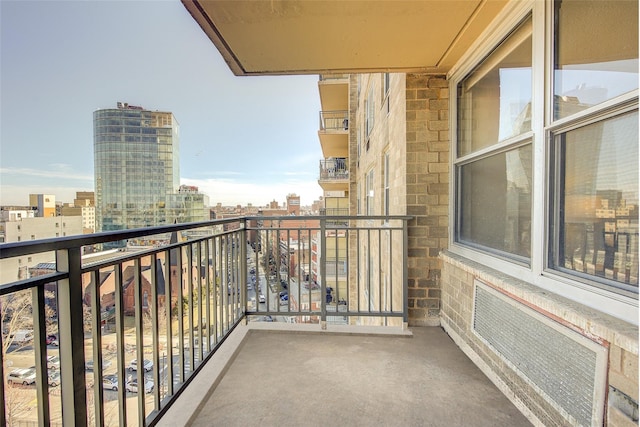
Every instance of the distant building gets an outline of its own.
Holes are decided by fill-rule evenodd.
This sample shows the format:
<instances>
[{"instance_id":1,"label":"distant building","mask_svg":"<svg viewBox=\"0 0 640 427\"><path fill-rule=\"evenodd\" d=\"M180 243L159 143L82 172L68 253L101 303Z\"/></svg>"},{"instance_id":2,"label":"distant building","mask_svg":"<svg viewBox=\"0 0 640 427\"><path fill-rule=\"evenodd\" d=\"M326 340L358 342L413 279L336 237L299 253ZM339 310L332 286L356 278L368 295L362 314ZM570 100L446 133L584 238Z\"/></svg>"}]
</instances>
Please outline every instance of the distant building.
<instances>
[{"instance_id":1,"label":"distant building","mask_svg":"<svg viewBox=\"0 0 640 427\"><path fill-rule=\"evenodd\" d=\"M204 221L209 218L209 197L199 192L198 187L182 185L179 188L177 193L167 194L166 209L166 216L169 223L183 223Z\"/></svg>"},{"instance_id":2,"label":"distant building","mask_svg":"<svg viewBox=\"0 0 640 427\"><path fill-rule=\"evenodd\" d=\"M96 215L95 213L94 192L77 192L73 204L66 203L59 209L62 216L81 216L82 218L83 234L95 233L95 219Z\"/></svg>"},{"instance_id":3,"label":"distant building","mask_svg":"<svg viewBox=\"0 0 640 427\"><path fill-rule=\"evenodd\" d=\"M82 218L61 216L53 217L26 217L8 214L8 220L4 220L5 216L3 212L3 219L0 225L3 235L4 243L27 241L69 236L82 234ZM52 251L5 259L0 262L0 273L1 283L6 283L10 281L29 278L29 268L33 267L42 262L50 262L55 259L55 255Z\"/></svg>"},{"instance_id":4,"label":"distant building","mask_svg":"<svg viewBox=\"0 0 640 427\"><path fill-rule=\"evenodd\" d=\"M32 208L37 210L36 217L52 217L56 216L56 204L54 195L36 194L29 194L29 203Z\"/></svg>"},{"instance_id":5,"label":"distant building","mask_svg":"<svg viewBox=\"0 0 640 427\"><path fill-rule=\"evenodd\" d=\"M175 193L179 186L179 126L172 112L149 111L141 107L119 102L116 108L98 110L94 112L94 158L96 197L96 231L120 230L162 225L168 223L166 208L167 195Z\"/></svg>"}]
</instances>

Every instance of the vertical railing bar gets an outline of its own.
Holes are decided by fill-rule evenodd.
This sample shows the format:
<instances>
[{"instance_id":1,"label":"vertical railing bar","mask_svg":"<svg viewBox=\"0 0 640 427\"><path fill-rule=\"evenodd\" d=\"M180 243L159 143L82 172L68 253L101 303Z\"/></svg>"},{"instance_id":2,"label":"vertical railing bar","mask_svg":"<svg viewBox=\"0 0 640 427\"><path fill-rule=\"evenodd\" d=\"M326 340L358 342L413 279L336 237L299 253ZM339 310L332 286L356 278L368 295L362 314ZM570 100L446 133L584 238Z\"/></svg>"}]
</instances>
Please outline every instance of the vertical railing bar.
<instances>
[{"instance_id":1,"label":"vertical railing bar","mask_svg":"<svg viewBox=\"0 0 640 427\"><path fill-rule=\"evenodd\" d=\"M194 328L193 321L194 299L193 301L194 294L193 265L193 245L190 243L185 246L187 250L187 271L188 293L188 302L187 317L189 341L188 350L189 348L189 375L193 372L195 367L194 348Z\"/></svg>"},{"instance_id":2,"label":"vertical railing bar","mask_svg":"<svg viewBox=\"0 0 640 427\"><path fill-rule=\"evenodd\" d=\"M224 258L223 260L224 252L224 237L220 236L218 239L218 275L219 283L217 284L219 288L218 291L218 297L217 308L219 315L219 338L223 337L224 331L224 325L225 313L226 309L224 306L224 295L226 291L226 286L224 276Z\"/></svg>"},{"instance_id":3,"label":"vertical railing bar","mask_svg":"<svg viewBox=\"0 0 640 427\"><path fill-rule=\"evenodd\" d=\"M219 317L220 313L219 306L219 295L221 291L220 285L220 274L218 258L219 250L219 237L214 237L212 241L212 257L214 265L213 266L213 294L214 320L214 326L215 344L219 343L218 342L219 336L219 329L220 321Z\"/></svg>"},{"instance_id":4,"label":"vertical railing bar","mask_svg":"<svg viewBox=\"0 0 640 427\"><path fill-rule=\"evenodd\" d=\"M202 272L202 242L198 242L195 247L196 251L197 259L197 307L198 314L197 323L198 352L197 350L200 365L203 362L203 333L202 335L203 328L203 305Z\"/></svg>"},{"instance_id":5,"label":"vertical railing bar","mask_svg":"<svg viewBox=\"0 0 640 427\"><path fill-rule=\"evenodd\" d=\"M270 238L269 233L269 229L265 228L264 230L265 236L265 240L266 248L264 252L264 257L265 265L264 269L265 281L265 295L267 313L271 311L270 304L271 297L270 292L270 278L271 274L270 267L270 243L269 245Z\"/></svg>"},{"instance_id":6,"label":"vertical railing bar","mask_svg":"<svg viewBox=\"0 0 640 427\"><path fill-rule=\"evenodd\" d=\"M307 267L309 278L309 282L311 282L312 276L312 268L311 270L312 262L312 245L311 243L312 237L311 229L309 229L308 232L308 245L307 249L308 253L308 263ZM309 310L310 312L312 308L311 304L312 300L312 294L311 283L309 283L310 285L308 290L309 300ZM315 284L315 279L314 282Z\"/></svg>"},{"instance_id":7,"label":"vertical railing bar","mask_svg":"<svg viewBox=\"0 0 640 427\"><path fill-rule=\"evenodd\" d=\"M288 294L287 303L288 314L290 317L291 311L291 278L289 273L290 271L290 261L291 263L290 254L291 249L290 246L290 230L288 227L286 230L287 241L286 246L286 252L285 256L287 267L287 290Z\"/></svg>"},{"instance_id":8,"label":"vertical railing bar","mask_svg":"<svg viewBox=\"0 0 640 427\"><path fill-rule=\"evenodd\" d=\"M160 367L159 350L159 339L158 316L158 294L157 290L158 282L158 261L157 254L155 253L151 255L151 303L150 307L151 311L151 329L152 351L153 373L153 378L154 386L153 390L154 402L155 411L160 409L160 390L159 371Z\"/></svg>"},{"instance_id":9,"label":"vertical railing bar","mask_svg":"<svg viewBox=\"0 0 640 427\"><path fill-rule=\"evenodd\" d=\"M382 229L378 227L378 249L379 247L378 254L378 288L379 293L378 294L378 311L382 314L382 302L383 298L382 287L382 235Z\"/></svg>"},{"instance_id":10,"label":"vertical railing bar","mask_svg":"<svg viewBox=\"0 0 640 427\"><path fill-rule=\"evenodd\" d=\"M360 313L361 311L361 299L360 278L361 274L360 267L362 264L360 256L360 228L356 228L356 266L357 264L356 273L357 300L357 312Z\"/></svg>"},{"instance_id":11,"label":"vertical railing bar","mask_svg":"<svg viewBox=\"0 0 640 427\"><path fill-rule=\"evenodd\" d=\"M126 406L126 390L124 385L126 381L125 370L125 361L124 322L124 307L122 283L122 265L117 263L114 267L114 287L116 334L116 349L117 353L116 358L118 385L117 389L119 408L119 425L123 426L127 425Z\"/></svg>"},{"instance_id":12,"label":"vertical railing bar","mask_svg":"<svg viewBox=\"0 0 640 427\"><path fill-rule=\"evenodd\" d=\"M367 313L371 313L372 309L371 304L372 297L371 290L371 280L372 274L371 270L373 267L371 261L371 228L367 228L367 262L368 268L366 281L367 285L368 296L367 307Z\"/></svg>"},{"instance_id":13,"label":"vertical railing bar","mask_svg":"<svg viewBox=\"0 0 640 427\"><path fill-rule=\"evenodd\" d=\"M183 383L185 379L184 330L184 308L183 299L184 301L183 283L184 279L183 274L184 269L183 262L183 251L186 246L182 246L176 250L177 277L178 301L177 299L178 314L178 341L177 345L179 362L179 371L178 380L179 384Z\"/></svg>"},{"instance_id":14,"label":"vertical railing bar","mask_svg":"<svg viewBox=\"0 0 640 427\"><path fill-rule=\"evenodd\" d=\"M350 228L350 224L351 223L347 222L349 228L345 232L346 243L345 254L345 261L344 270L346 278L346 303L345 310L348 314L350 311L351 295L350 290L350 286L351 282L350 277L350 260L349 251L350 253L352 234Z\"/></svg>"},{"instance_id":15,"label":"vertical railing bar","mask_svg":"<svg viewBox=\"0 0 640 427\"><path fill-rule=\"evenodd\" d=\"M245 220L242 226L240 233L240 254L241 262L240 275L241 295L241 299L244 303L243 315L246 315L248 308L248 294L247 285L248 279L247 246L247 237L246 229L247 225Z\"/></svg>"},{"instance_id":16,"label":"vertical railing bar","mask_svg":"<svg viewBox=\"0 0 640 427\"><path fill-rule=\"evenodd\" d=\"M173 315L172 311L172 289L174 280L171 269L171 251L176 251L174 250L165 251L165 266L164 270L165 282L165 310L166 332L166 343L167 361L165 369L166 379L167 395L173 395L173 336L172 319Z\"/></svg>"},{"instance_id":17,"label":"vertical railing bar","mask_svg":"<svg viewBox=\"0 0 640 427\"><path fill-rule=\"evenodd\" d=\"M334 238L334 267L335 289L336 293L335 296L336 316L338 316L339 308L340 292L339 288L340 288L339 278L338 263L340 253L339 242L338 229L335 225L334 233L335 237Z\"/></svg>"},{"instance_id":18,"label":"vertical railing bar","mask_svg":"<svg viewBox=\"0 0 640 427\"><path fill-rule=\"evenodd\" d=\"M137 395L138 415L138 425L142 426L146 425L145 418L145 387L144 364L144 352L143 329L142 306L142 292L141 269L141 259L137 257L134 261L134 293L135 315L137 360L136 373L138 391Z\"/></svg>"},{"instance_id":19,"label":"vertical railing bar","mask_svg":"<svg viewBox=\"0 0 640 427\"><path fill-rule=\"evenodd\" d=\"M60 281L58 285L58 305L59 333L61 369L61 394L63 423L64 427L82 427L87 425L86 383L85 374L85 360L84 339L77 339L77 337L84 337L84 325L83 312L80 308L83 304L82 296L81 247L74 247L64 250L56 250L56 266L59 272L68 272L68 278Z\"/></svg>"},{"instance_id":20,"label":"vertical railing bar","mask_svg":"<svg viewBox=\"0 0 640 427\"><path fill-rule=\"evenodd\" d=\"M6 402L5 389L4 384L0 389L0 407L4 409L0 411L0 427L6 427L7 420L4 408L6 408ZM5 378L4 365L4 352L0 350L0 378ZM4 348L3 343L2 333L0 333L0 349Z\"/></svg>"},{"instance_id":21,"label":"vertical railing bar","mask_svg":"<svg viewBox=\"0 0 640 427\"><path fill-rule=\"evenodd\" d=\"M388 232L389 238L389 254L388 261L389 280L387 286L387 290L384 292L388 292L389 296L389 307L388 312L394 312L393 299L393 287L394 289L393 280L393 238L395 230L391 228Z\"/></svg>"},{"instance_id":22,"label":"vertical railing bar","mask_svg":"<svg viewBox=\"0 0 640 427\"><path fill-rule=\"evenodd\" d=\"M408 231L407 220L403 218L403 276L402 280L403 286L403 293L402 297L403 305L403 329L408 329Z\"/></svg>"},{"instance_id":23,"label":"vertical railing bar","mask_svg":"<svg viewBox=\"0 0 640 427\"><path fill-rule=\"evenodd\" d=\"M221 238L222 247L221 250L223 253L221 257L223 276L224 283L221 283L221 301L223 310L222 327L222 335L223 337L228 329L229 312L228 308L229 296L229 279L228 256L229 258L228 249L228 238L226 235Z\"/></svg>"},{"instance_id":24,"label":"vertical railing bar","mask_svg":"<svg viewBox=\"0 0 640 427\"><path fill-rule=\"evenodd\" d=\"M32 309L34 316L33 322L34 342L34 353L36 357L35 363L36 369L36 393L38 405L38 421L41 426L50 426L50 410L48 394L48 376L45 315L44 311L45 305L44 285L32 287L31 293L32 301ZM3 381L5 377L0 377ZM0 388L4 388L1 384Z\"/></svg>"},{"instance_id":25,"label":"vertical railing bar","mask_svg":"<svg viewBox=\"0 0 640 427\"><path fill-rule=\"evenodd\" d=\"M96 426L100 426L104 425L104 418L103 399L104 397L102 383L102 369L101 318L100 295L100 277L99 270L92 271L91 296L91 312L93 343L93 358L94 404L94 421Z\"/></svg>"},{"instance_id":26,"label":"vertical railing bar","mask_svg":"<svg viewBox=\"0 0 640 427\"><path fill-rule=\"evenodd\" d=\"M319 261L320 261L321 288L321 329L326 330L327 326L326 322L327 316L327 312L326 283L326 217L322 217L320 220L320 244L321 244Z\"/></svg>"},{"instance_id":27,"label":"vertical railing bar","mask_svg":"<svg viewBox=\"0 0 640 427\"><path fill-rule=\"evenodd\" d=\"M210 249L211 239L207 239L207 240L203 242L205 252L204 257L206 261L205 276L205 302L206 300L205 309L205 317L206 323L205 327L206 343L207 341L206 348L207 353L211 352L211 281L211 276L210 272L211 268Z\"/></svg>"}]
</instances>

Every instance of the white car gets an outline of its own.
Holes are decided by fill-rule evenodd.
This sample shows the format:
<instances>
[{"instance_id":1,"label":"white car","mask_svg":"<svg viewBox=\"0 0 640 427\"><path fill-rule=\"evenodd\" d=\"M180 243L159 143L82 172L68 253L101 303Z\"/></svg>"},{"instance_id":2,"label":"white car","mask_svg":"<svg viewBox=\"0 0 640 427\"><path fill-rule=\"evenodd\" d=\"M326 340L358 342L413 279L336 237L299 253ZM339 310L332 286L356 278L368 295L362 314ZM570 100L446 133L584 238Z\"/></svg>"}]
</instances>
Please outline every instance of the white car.
<instances>
[{"instance_id":1,"label":"white car","mask_svg":"<svg viewBox=\"0 0 640 427\"><path fill-rule=\"evenodd\" d=\"M133 393L137 393L138 391L138 383L136 379L134 379L127 382L125 387L126 391ZM151 393L153 390L154 383L150 380L149 380L145 382L144 387L146 393Z\"/></svg>"},{"instance_id":2,"label":"white car","mask_svg":"<svg viewBox=\"0 0 640 427\"><path fill-rule=\"evenodd\" d=\"M144 358L143 363L143 368L145 372L150 372L153 368L153 363L149 360ZM137 363L137 359L135 359L130 362L128 369L130 371L137 371L138 365Z\"/></svg>"},{"instance_id":3,"label":"white car","mask_svg":"<svg viewBox=\"0 0 640 427\"><path fill-rule=\"evenodd\" d=\"M7 378L8 384L18 384L27 385L34 384L36 380L36 368L25 368L23 369L16 369L10 372Z\"/></svg>"},{"instance_id":4,"label":"white car","mask_svg":"<svg viewBox=\"0 0 640 427\"><path fill-rule=\"evenodd\" d=\"M262 294L260 294L259 297L259 302L261 303L265 303L266 301L266 299L264 295Z\"/></svg>"}]
</instances>

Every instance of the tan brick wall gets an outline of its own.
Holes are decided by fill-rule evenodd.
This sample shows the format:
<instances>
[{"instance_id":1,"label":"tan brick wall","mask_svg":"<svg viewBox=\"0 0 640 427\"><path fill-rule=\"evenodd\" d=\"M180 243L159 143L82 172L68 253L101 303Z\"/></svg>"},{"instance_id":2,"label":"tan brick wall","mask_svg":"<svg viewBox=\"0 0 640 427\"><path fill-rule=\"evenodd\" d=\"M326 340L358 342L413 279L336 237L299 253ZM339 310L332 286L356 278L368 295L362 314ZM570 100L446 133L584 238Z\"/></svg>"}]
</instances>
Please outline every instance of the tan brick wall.
<instances>
[{"instance_id":1,"label":"tan brick wall","mask_svg":"<svg viewBox=\"0 0 640 427\"><path fill-rule=\"evenodd\" d=\"M448 83L444 76L438 76L419 74L406 74L406 213L415 217L409 224L409 246L408 250L409 284L409 325L421 326L438 324L440 312L440 285L441 263L438 257L439 250L448 246L449 157L449 94Z\"/></svg>"}]
</instances>

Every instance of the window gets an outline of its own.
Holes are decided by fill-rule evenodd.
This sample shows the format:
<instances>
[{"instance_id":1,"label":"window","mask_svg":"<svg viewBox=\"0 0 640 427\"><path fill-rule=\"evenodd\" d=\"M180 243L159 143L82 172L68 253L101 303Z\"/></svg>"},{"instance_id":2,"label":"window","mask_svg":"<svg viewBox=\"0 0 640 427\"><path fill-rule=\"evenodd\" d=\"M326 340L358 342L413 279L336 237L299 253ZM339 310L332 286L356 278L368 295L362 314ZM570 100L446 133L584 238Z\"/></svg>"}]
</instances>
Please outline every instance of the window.
<instances>
[{"instance_id":1,"label":"window","mask_svg":"<svg viewBox=\"0 0 640 427\"><path fill-rule=\"evenodd\" d=\"M637 289L638 281L638 110L615 116L574 129L557 131L552 140L552 150L554 157L553 185L555 200L552 210L552 246L550 266L555 269L588 278L605 279L600 281L627 290Z\"/></svg>"},{"instance_id":2,"label":"window","mask_svg":"<svg viewBox=\"0 0 640 427\"><path fill-rule=\"evenodd\" d=\"M556 1L554 9L554 28L553 120L566 119L559 125L551 124L549 131L550 173L549 252L546 266L561 275L565 275L588 284L619 292L638 293L638 98L638 3L586 1L577 3Z\"/></svg>"},{"instance_id":3,"label":"window","mask_svg":"<svg viewBox=\"0 0 640 427\"><path fill-rule=\"evenodd\" d=\"M457 242L482 250L527 262L530 255L532 162L531 127L532 71L532 25L530 17L497 47L493 52L459 83L457 89L458 139L456 169L457 180L455 237Z\"/></svg>"},{"instance_id":4,"label":"window","mask_svg":"<svg viewBox=\"0 0 640 427\"><path fill-rule=\"evenodd\" d=\"M366 215L374 215L374 170L370 170L366 176L366 196L365 194L366 202Z\"/></svg>"},{"instance_id":5,"label":"window","mask_svg":"<svg viewBox=\"0 0 640 427\"><path fill-rule=\"evenodd\" d=\"M387 151L384 155L384 215L387 216L389 215L389 207L390 203L389 198L389 184L390 180L389 173L390 175L389 164L389 154Z\"/></svg>"},{"instance_id":6,"label":"window","mask_svg":"<svg viewBox=\"0 0 640 427\"><path fill-rule=\"evenodd\" d=\"M563 118L638 88L638 2L609 2L587 0L578 2L567 1L555 3L555 33L554 100L554 119Z\"/></svg>"},{"instance_id":7,"label":"window","mask_svg":"<svg viewBox=\"0 0 640 427\"><path fill-rule=\"evenodd\" d=\"M31 236L31 240L35 240L36 238L36 237L33 233Z\"/></svg>"},{"instance_id":8,"label":"window","mask_svg":"<svg viewBox=\"0 0 640 427\"><path fill-rule=\"evenodd\" d=\"M365 101L365 115L366 113L365 122L365 139L368 141L374 126L375 108L374 85L372 84L369 90L367 97ZM368 144L367 147L368 150Z\"/></svg>"},{"instance_id":9,"label":"window","mask_svg":"<svg viewBox=\"0 0 640 427\"><path fill-rule=\"evenodd\" d=\"M360 215L361 213L361 193L360 184L357 184L356 187L356 207L357 215Z\"/></svg>"},{"instance_id":10,"label":"window","mask_svg":"<svg viewBox=\"0 0 640 427\"><path fill-rule=\"evenodd\" d=\"M388 73L384 73L383 78L383 92L382 96L383 102L386 107L386 113L388 114L390 112L389 89L390 91L390 74Z\"/></svg>"}]
</instances>

